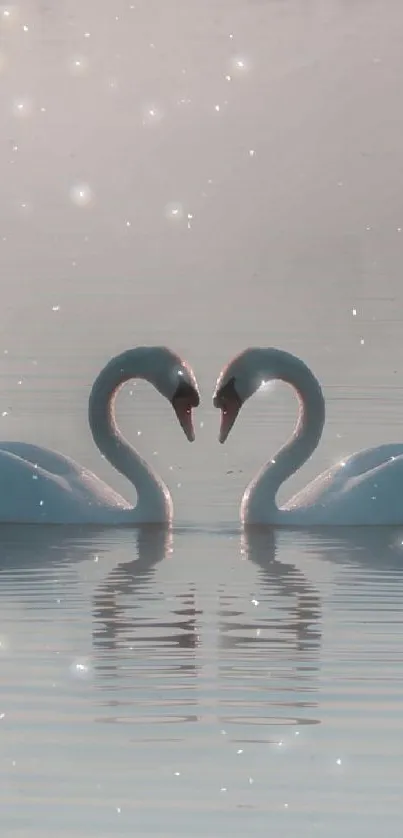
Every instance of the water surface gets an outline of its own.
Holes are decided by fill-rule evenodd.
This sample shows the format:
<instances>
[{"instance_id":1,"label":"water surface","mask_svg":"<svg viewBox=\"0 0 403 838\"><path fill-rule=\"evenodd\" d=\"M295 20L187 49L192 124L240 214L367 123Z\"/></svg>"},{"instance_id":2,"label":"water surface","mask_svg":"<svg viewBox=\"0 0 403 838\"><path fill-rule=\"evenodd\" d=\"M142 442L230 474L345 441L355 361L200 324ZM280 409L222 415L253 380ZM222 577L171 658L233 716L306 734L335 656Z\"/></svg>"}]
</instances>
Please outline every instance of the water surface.
<instances>
[{"instance_id":1,"label":"water surface","mask_svg":"<svg viewBox=\"0 0 403 838\"><path fill-rule=\"evenodd\" d=\"M146 529L135 536L132 532L88 533L36 528L36 533L10 529L2 534L1 569L2 746L1 799L3 815L15 834L124 835L135 829L144 834L241 835L246 825L262 836L269 822L279 834L336 835L342 830L375 836L387 824L388 834L397 836L403 809L401 797L402 735L401 693L402 681L401 598L403 594L402 531L380 530L369 538L365 530L328 533L257 532L245 539L237 533Z\"/></svg>"}]
</instances>

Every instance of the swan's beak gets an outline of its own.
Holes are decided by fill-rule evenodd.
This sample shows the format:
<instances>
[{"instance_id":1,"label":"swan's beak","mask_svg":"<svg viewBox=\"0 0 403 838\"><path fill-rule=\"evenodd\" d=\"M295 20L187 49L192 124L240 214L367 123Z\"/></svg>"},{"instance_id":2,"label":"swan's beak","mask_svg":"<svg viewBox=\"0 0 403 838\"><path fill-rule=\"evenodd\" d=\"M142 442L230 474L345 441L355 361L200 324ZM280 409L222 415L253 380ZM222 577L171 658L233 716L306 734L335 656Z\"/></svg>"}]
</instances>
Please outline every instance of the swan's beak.
<instances>
[{"instance_id":1,"label":"swan's beak","mask_svg":"<svg viewBox=\"0 0 403 838\"><path fill-rule=\"evenodd\" d=\"M235 378L231 377L224 385L220 384L220 379L217 383L217 387L213 397L213 405L221 410L221 422L219 436L219 442L224 444L235 422L243 402L239 395L235 385Z\"/></svg>"},{"instance_id":2,"label":"swan's beak","mask_svg":"<svg viewBox=\"0 0 403 838\"><path fill-rule=\"evenodd\" d=\"M180 424L189 442L193 442L195 440L195 436L192 413L192 406L187 398L178 397L173 400L172 404L177 417Z\"/></svg>"},{"instance_id":3,"label":"swan's beak","mask_svg":"<svg viewBox=\"0 0 403 838\"><path fill-rule=\"evenodd\" d=\"M225 407L221 407L221 420L219 436L219 441L221 444L225 442L233 426L238 415L241 405L237 401L233 400L234 401L226 401Z\"/></svg>"}]
</instances>

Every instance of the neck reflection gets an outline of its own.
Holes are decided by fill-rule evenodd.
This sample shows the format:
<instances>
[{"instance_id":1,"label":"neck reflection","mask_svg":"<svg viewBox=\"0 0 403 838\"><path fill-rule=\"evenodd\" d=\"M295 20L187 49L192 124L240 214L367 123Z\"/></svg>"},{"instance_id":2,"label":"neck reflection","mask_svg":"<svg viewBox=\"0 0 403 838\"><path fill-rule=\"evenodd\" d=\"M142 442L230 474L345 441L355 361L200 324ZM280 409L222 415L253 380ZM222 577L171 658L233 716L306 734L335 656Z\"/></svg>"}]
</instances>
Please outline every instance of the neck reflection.
<instances>
[{"instance_id":1,"label":"neck reflection","mask_svg":"<svg viewBox=\"0 0 403 838\"><path fill-rule=\"evenodd\" d=\"M241 557L258 568L247 608L243 608L238 596L222 591L220 597L220 636L221 656L220 675L223 691L221 703L226 712L222 716L223 726L233 725L233 735L236 741L272 742L276 740L275 729L284 725L295 726L320 723L314 710L318 706L315 694L318 688L317 679L320 663L321 631L321 604L319 592L300 570L292 564L278 560L276 556L276 533L273 529L252 527L241 534Z\"/></svg>"},{"instance_id":2,"label":"neck reflection","mask_svg":"<svg viewBox=\"0 0 403 838\"><path fill-rule=\"evenodd\" d=\"M168 651L175 647L180 650L194 650L197 642L195 594L193 585L186 585L186 590L174 595L176 602L170 605L169 611L173 618L167 618L165 608L162 617L155 613L155 606L166 601L165 593L153 583L156 567L164 560L168 560L173 550L173 537L170 528L164 525L150 525L139 528L137 546L137 556L133 561L119 564L98 588L93 598L93 644L98 672L110 677L122 675L122 668L131 669L130 662L139 662L140 657L161 658L161 667L167 666L167 662L164 658L164 649ZM190 659L177 665L179 671L194 670L194 661Z\"/></svg>"}]
</instances>

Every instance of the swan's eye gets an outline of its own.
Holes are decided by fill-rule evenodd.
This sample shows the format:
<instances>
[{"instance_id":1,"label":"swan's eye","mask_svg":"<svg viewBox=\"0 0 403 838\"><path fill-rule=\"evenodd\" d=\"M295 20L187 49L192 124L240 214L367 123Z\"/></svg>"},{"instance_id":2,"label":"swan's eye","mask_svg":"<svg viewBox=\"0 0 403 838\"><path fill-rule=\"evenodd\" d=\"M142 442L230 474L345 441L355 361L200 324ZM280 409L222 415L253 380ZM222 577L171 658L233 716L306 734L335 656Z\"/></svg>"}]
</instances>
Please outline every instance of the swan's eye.
<instances>
[{"instance_id":1,"label":"swan's eye","mask_svg":"<svg viewBox=\"0 0 403 838\"><path fill-rule=\"evenodd\" d=\"M221 394L217 394L214 398L213 403L214 407L219 408L223 413L227 413L228 411L228 404L227 399L223 398Z\"/></svg>"},{"instance_id":2,"label":"swan's eye","mask_svg":"<svg viewBox=\"0 0 403 838\"><path fill-rule=\"evenodd\" d=\"M197 391L193 385L185 381L181 381L178 386L172 400L173 405L174 403L180 400L182 402L182 406L186 406L186 410L192 411L191 410L192 407L198 407L200 402L200 398Z\"/></svg>"},{"instance_id":3,"label":"swan's eye","mask_svg":"<svg viewBox=\"0 0 403 838\"><path fill-rule=\"evenodd\" d=\"M242 405L242 401L235 387L235 379L233 376L226 384L221 386L217 391L213 399L213 403L214 407L219 408L225 415L230 409L231 411L233 405L237 405L239 409Z\"/></svg>"}]
</instances>

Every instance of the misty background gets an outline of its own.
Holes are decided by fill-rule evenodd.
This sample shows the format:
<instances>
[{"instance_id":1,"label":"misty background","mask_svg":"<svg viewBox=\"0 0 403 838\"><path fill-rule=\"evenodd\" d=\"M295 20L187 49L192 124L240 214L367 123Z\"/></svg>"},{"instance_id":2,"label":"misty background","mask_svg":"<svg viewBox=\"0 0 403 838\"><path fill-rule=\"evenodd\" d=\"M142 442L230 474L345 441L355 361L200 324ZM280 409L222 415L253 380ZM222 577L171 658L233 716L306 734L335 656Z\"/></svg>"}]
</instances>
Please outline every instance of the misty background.
<instances>
[{"instance_id":1,"label":"misty background","mask_svg":"<svg viewBox=\"0 0 403 838\"><path fill-rule=\"evenodd\" d=\"M94 376L112 355L138 343L165 343L192 363L202 390L197 444L188 447L172 417L171 408L141 382L132 397L127 386L117 408L124 430L169 481L179 518L237 517L240 492L261 461L273 453L293 427L296 407L291 393L283 387L248 404L225 448L217 446L218 417L211 407L211 392L222 365L248 344L276 345L301 355L324 385L328 411L324 440L312 463L283 490L286 497L322 468L360 447L400 439L403 216L403 112L401 108L403 13L399 0L328 0L197 2L62 0L58 3L29 1L0 6L0 144L1 148L0 267L2 294L0 352L2 439L22 439L53 447L80 460L127 495L131 489L100 460L87 427L87 399Z\"/></svg>"}]
</instances>

